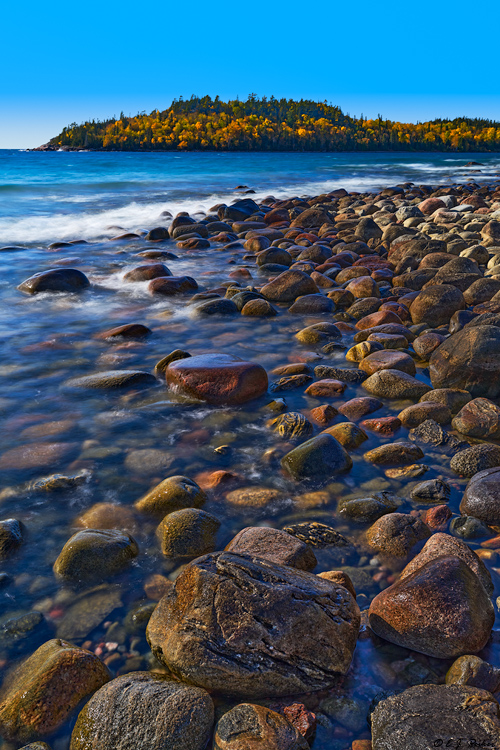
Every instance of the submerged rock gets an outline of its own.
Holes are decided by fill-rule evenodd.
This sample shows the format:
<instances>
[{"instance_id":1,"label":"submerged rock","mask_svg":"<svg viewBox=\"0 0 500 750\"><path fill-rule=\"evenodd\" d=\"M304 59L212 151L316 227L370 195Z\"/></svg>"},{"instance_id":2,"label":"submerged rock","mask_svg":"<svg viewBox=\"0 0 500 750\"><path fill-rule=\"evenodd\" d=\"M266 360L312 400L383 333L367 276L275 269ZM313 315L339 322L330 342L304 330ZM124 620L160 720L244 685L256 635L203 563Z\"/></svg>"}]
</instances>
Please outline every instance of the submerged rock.
<instances>
[{"instance_id":1,"label":"submerged rock","mask_svg":"<svg viewBox=\"0 0 500 750\"><path fill-rule=\"evenodd\" d=\"M327 433L322 433L301 444L283 457L281 464L284 470L296 480L315 479L325 479L350 470L352 466L352 459L339 442L331 435Z\"/></svg>"},{"instance_id":2,"label":"submerged rock","mask_svg":"<svg viewBox=\"0 0 500 750\"><path fill-rule=\"evenodd\" d=\"M115 530L85 529L73 535L64 546L54 564L53 569L57 577L70 582L95 582L116 575L128 566L133 558L138 555L138 547L134 539L128 534Z\"/></svg>"},{"instance_id":3,"label":"submerged rock","mask_svg":"<svg viewBox=\"0 0 500 750\"><path fill-rule=\"evenodd\" d=\"M80 270L65 268L63 269L53 269L35 274L20 284L18 288L19 290L29 294L35 294L43 292L78 292L82 291L90 286L89 280Z\"/></svg>"}]
</instances>

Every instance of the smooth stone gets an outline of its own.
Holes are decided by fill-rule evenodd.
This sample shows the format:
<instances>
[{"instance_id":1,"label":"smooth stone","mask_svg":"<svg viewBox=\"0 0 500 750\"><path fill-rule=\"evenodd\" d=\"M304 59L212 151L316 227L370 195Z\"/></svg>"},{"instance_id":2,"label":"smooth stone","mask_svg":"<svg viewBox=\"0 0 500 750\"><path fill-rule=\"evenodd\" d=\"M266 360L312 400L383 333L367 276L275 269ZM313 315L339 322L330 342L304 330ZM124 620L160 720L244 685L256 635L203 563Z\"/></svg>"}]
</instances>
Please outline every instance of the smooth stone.
<instances>
[{"instance_id":1,"label":"smooth stone","mask_svg":"<svg viewBox=\"0 0 500 750\"><path fill-rule=\"evenodd\" d=\"M137 520L136 515L133 510L128 506L103 502L94 504L94 505L75 519L74 526L92 529L117 529L134 533L137 531Z\"/></svg>"},{"instance_id":2,"label":"smooth stone","mask_svg":"<svg viewBox=\"0 0 500 750\"><path fill-rule=\"evenodd\" d=\"M308 479L325 479L350 470L352 466L352 461L349 455L338 441L331 435L323 433L310 439L295 448L283 457L281 464L284 470L297 481Z\"/></svg>"},{"instance_id":3,"label":"smooth stone","mask_svg":"<svg viewBox=\"0 0 500 750\"><path fill-rule=\"evenodd\" d=\"M105 331L98 334L97 338L102 339L113 339L117 338L134 339L141 339L151 335L152 331L148 327L141 324L125 324Z\"/></svg>"},{"instance_id":4,"label":"smooth stone","mask_svg":"<svg viewBox=\"0 0 500 750\"><path fill-rule=\"evenodd\" d=\"M383 350L381 351L376 351L363 358L359 364L359 368L370 376L379 371L388 369L401 371L413 376L416 374L416 368L413 359L406 353L393 350Z\"/></svg>"},{"instance_id":5,"label":"smooth stone","mask_svg":"<svg viewBox=\"0 0 500 750\"><path fill-rule=\"evenodd\" d=\"M23 541L23 533L22 524L16 519L12 518L0 521L0 562L6 559L20 547Z\"/></svg>"},{"instance_id":6,"label":"smooth stone","mask_svg":"<svg viewBox=\"0 0 500 750\"><path fill-rule=\"evenodd\" d=\"M429 391L420 398L420 402L429 402L438 403L448 407L453 415L456 415L472 398L468 391L459 389L449 388L445 388L441 389L434 389Z\"/></svg>"},{"instance_id":7,"label":"smooth stone","mask_svg":"<svg viewBox=\"0 0 500 750\"><path fill-rule=\"evenodd\" d=\"M169 513L186 508L201 508L206 500L206 494L195 481L187 477L175 475L164 480L134 503L135 508L142 513L156 517L162 518Z\"/></svg>"},{"instance_id":8,"label":"smooth stone","mask_svg":"<svg viewBox=\"0 0 500 750\"><path fill-rule=\"evenodd\" d=\"M267 284L262 287L261 292L264 297L270 301L281 302L293 302L300 296L319 293L319 289L315 283L306 273L296 270L288 270L280 274Z\"/></svg>"},{"instance_id":9,"label":"smooth stone","mask_svg":"<svg viewBox=\"0 0 500 750\"><path fill-rule=\"evenodd\" d=\"M78 454L79 446L77 443L42 443L31 443L8 450L0 456L0 470L9 471L24 471L45 470L54 468L61 464L69 461Z\"/></svg>"},{"instance_id":10,"label":"smooth stone","mask_svg":"<svg viewBox=\"0 0 500 750\"><path fill-rule=\"evenodd\" d=\"M430 532L428 528L420 519L405 513L394 512L386 514L375 521L366 532L366 539L370 549L387 557L405 559L419 543L429 538Z\"/></svg>"},{"instance_id":11,"label":"smooth stone","mask_svg":"<svg viewBox=\"0 0 500 750\"><path fill-rule=\"evenodd\" d=\"M221 525L219 520L212 515L197 508L186 508L169 513L158 526L156 534L161 546L161 551L165 556L175 558L193 558L211 552L215 549L217 531Z\"/></svg>"},{"instance_id":12,"label":"smooth stone","mask_svg":"<svg viewBox=\"0 0 500 750\"><path fill-rule=\"evenodd\" d=\"M466 488L460 504L460 512L465 515L472 516L491 526L500 526L500 467L487 469L476 473L469 482Z\"/></svg>"},{"instance_id":13,"label":"smooth stone","mask_svg":"<svg viewBox=\"0 0 500 750\"><path fill-rule=\"evenodd\" d=\"M82 639L86 637L110 615L114 610L123 606L119 588L115 586L101 585L76 597L65 612L57 627L57 637L67 640Z\"/></svg>"},{"instance_id":14,"label":"smooth stone","mask_svg":"<svg viewBox=\"0 0 500 750\"><path fill-rule=\"evenodd\" d=\"M451 666L446 675L445 680L447 685L465 685L478 688L493 693L499 690L500 686L500 669L496 668L475 655L465 655L458 658Z\"/></svg>"},{"instance_id":15,"label":"smooth stone","mask_svg":"<svg viewBox=\"0 0 500 750\"><path fill-rule=\"evenodd\" d=\"M213 742L213 750L309 750L309 744L293 725L282 715L264 706L243 703L236 706L224 714L217 723Z\"/></svg>"},{"instance_id":16,"label":"smooth stone","mask_svg":"<svg viewBox=\"0 0 500 750\"><path fill-rule=\"evenodd\" d=\"M334 311L335 306L332 300L325 296L320 294L312 294L302 296L296 299L289 309L289 312L293 314L317 314L328 313Z\"/></svg>"},{"instance_id":17,"label":"smooth stone","mask_svg":"<svg viewBox=\"0 0 500 750\"><path fill-rule=\"evenodd\" d=\"M452 418L452 414L447 406L433 402L421 402L408 407L399 413L398 417L403 425L409 429L417 427L423 422L431 418L437 423L442 425L451 423Z\"/></svg>"},{"instance_id":18,"label":"smooth stone","mask_svg":"<svg viewBox=\"0 0 500 750\"><path fill-rule=\"evenodd\" d=\"M420 447L411 442L401 441L402 442L387 443L371 450L364 454L364 459L371 463L385 465L393 465L410 464L424 457L424 454Z\"/></svg>"},{"instance_id":19,"label":"smooth stone","mask_svg":"<svg viewBox=\"0 0 500 750\"><path fill-rule=\"evenodd\" d=\"M449 323L451 317L456 311L464 309L466 305L462 292L454 286L446 284L437 284L428 286L422 291L418 295L411 305L410 311L413 324L418 324L423 322L427 323L431 326L436 327Z\"/></svg>"},{"instance_id":20,"label":"smooth stone","mask_svg":"<svg viewBox=\"0 0 500 750\"><path fill-rule=\"evenodd\" d=\"M317 560L311 547L295 537L281 530L269 527L248 527L241 530L226 546L225 551L264 559L279 565L286 565L301 570L312 571L316 566Z\"/></svg>"},{"instance_id":21,"label":"smooth stone","mask_svg":"<svg viewBox=\"0 0 500 750\"><path fill-rule=\"evenodd\" d=\"M123 280L127 282L137 282L148 281L157 278L167 277L172 275L168 267L160 263L156 263L154 264L146 264L138 266L124 274Z\"/></svg>"},{"instance_id":22,"label":"smooth stone","mask_svg":"<svg viewBox=\"0 0 500 750\"><path fill-rule=\"evenodd\" d=\"M353 422L343 422L323 430L323 434L327 434L331 435L347 450L352 450L358 448L362 443L368 439L368 436L364 430Z\"/></svg>"},{"instance_id":23,"label":"smooth stone","mask_svg":"<svg viewBox=\"0 0 500 750\"><path fill-rule=\"evenodd\" d=\"M363 388L376 397L400 399L418 399L432 388L406 373L398 370L390 369L378 371L366 379L363 383Z\"/></svg>"},{"instance_id":24,"label":"smooth stone","mask_svg":"<svg viewBox=\"0 0 500 750\"><path fill-rule=\"evenodd\" d=\"M60 579L74 583L79 582L94 582L113 576L123 571L138 554L138 547L135 541L129 534L114 530L85 529L76 533L67 541L55 562L53 567L55 575Z\"/></svg>"},{"instance_id":25,"label":"smooth stone","mask_svg":"<svg viewBox=\"0 0 500 750\"><path fill-rule=\"evenodd\" d=\"M189 276L170 276L166 277L158 277L151 280L148 285L148 290L152 295L172 296L192 291L198 289L198 284L195 279Z\"/></svg>"},{"instance_id":26,"label":"smooth stone","mask_svg":"<svg viewBox=\"0 0 500 750\"><path fill-rule=\"evenodd\" d=\"M140 387L148 387L157 383L156 378L151 374L147 372L132 370L114 370L95 373L77 378L73 378L65 382L65 387L73 389L116 389Z\"/></svg>"},{"instance_id":27,"label":"smooth stone","mask_svg":"<svg viewBox=\"0 0 500 750\"><path fill-rule=\"evenodd\" d=\"M327 688L349 669L358 633L360 620L358 605L346 589L309 573L255 558L224 552L204 556L188 564L177 579L173 591L161 600L148 624L147 637L155 657L183 680L234 697L256 698L285 696ZM318 638L323 646L318 649Z\"/></svg>"},{"instance_id":28,"label":"smooth stone","mask_svg":"<svg viewBox=\"0 0 500 750\"><path fill-rule=\"evenodd\" d=\"M422 482L413 488L410 493L410 498L414 501L420 503L446 503L450 500L451 488L447 483L440 479L434 479Z\"/></svg>"},{"instance_id":29,"label":"smooth stone","mask_svg":"<svg viewBox=\"0 0 500 750\"><path fill-rule=\"evenodd\" d=\"M468 437L483 439L500 440L500 408L490 400L485 398L475 398L467 403L454 418L452 424L453 429Z\"/></svg>"},{"instance_id":30,"label":"smooth stone","mask_svg":"<svg viewBox=\"0 0 500 750\"><path fill-rule=\"evenodd\" d=\"M312 345L323 344L333 341L337 341L341 339L342 335L338 327L334 323L326 322L321 323L315 323L299 331L295 337L300 343Z\"/></svg>"},{"instance_id":31,"label":"smooth stone","mask_svg":"<svg viewBox=\"0 0 500 750\"><path fill-rule=\"evenodd\" d=\"M19 285L18 289L29 294L35 294L43 292L79 292L89 287L90 283L87 277L80 270L64 268L65 269L55 269L37 273L26 280Z\"/></svg>"}]
</instances>

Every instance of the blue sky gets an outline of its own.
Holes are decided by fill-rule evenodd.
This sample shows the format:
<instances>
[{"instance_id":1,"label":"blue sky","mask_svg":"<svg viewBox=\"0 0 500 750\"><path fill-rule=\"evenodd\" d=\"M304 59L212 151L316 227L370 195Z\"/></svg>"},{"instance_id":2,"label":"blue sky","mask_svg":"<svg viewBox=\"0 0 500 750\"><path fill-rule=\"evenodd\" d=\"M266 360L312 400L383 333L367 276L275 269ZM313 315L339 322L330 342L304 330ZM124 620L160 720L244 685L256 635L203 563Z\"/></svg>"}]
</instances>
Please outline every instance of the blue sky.
<instances>
[{"instance_id":1,"label":"blue sky","mask_svg":"<svg viewBox=\"0 0 500 750\"><path fill-rule=\"evenodd\" d=\"M500 120L500 78L498 74L498 26L500 11L498 0L484 0L474 6L461 0L452 4L423 0L418 3L392 3L361 0L349 3L318 0L314 3L276 2L239 4L222 0L216 3L123 2L81 3L53 0L48 4L10 2L1 12L3 31L0 47L0 148L32 147L45 142L71 122L166 108L174 97L207 94L224 98L245 98L249 93L330 101L351 114L415 121L436 117L479 116Z\"/></svg>"}]
</instances>

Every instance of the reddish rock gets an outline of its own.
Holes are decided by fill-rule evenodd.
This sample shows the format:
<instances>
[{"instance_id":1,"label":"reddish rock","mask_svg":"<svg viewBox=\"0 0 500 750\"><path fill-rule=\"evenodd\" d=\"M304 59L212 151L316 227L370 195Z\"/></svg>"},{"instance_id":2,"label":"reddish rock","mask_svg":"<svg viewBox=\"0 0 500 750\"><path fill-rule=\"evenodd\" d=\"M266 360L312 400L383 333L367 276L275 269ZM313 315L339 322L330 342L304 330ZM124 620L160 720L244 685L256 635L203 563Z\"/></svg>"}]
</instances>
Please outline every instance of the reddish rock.
<instances>
[{"instance_id":1,"label":"reddish rock","mask_svg":"<svg viewBox=\"0 0 500 750\"><path fill-rule=\"evenodd\" d=\"M377 283L369 276L362 276L351 281L346 288L346 290L352 293L355 298L380 297L379 289Z\"/></svg>"},{"instance_id":2,"label":"reddish rock","mask_svg":"<svg viewBox=\"0 0 500 750\"><path fill-rule=\"evenodd\" d=\"M417 544L430 536L429 528L419 519L406 513L389 513L378 519L366 532L366 537L369 547L374 551L393 558L406 558L413 550Z\"/></svg>"},{"instance_id":3,"label":"reddish rock","mask_svg":"<svg viewBox=\"0 0 500 750\"><path fill-rule=\"evenodd\" d=\"M385 309L386 310L381 310L361 318L355 325L356 329L361 330L365 330L380 325L393 323L398 324L402 324L401 318L393 311Z\"/></svg>"},{"instance_id":4,"label":"reddish rock","mask_svg":"<svg viewBox=\"0 0 500 750\"><path fill-rule=\"evenodd\" d=\"M288 706L284 706L281 711L289 721L306 740L308 740L312 738L315 732L317 723L315 714L307 709L303 703L294 703Z\"/></svg>"},{"instance_id":5,"label":"reddish rock","mask_svg":"<svg viewBox=\"0 0 500 750\"><path fill-rule=\"evenodd\" d=\"M452 516L452 512L447 505L439 505L428 509L423 515L422 518L423 522L434 532L442 532L447 529L449 520Z\"/></svg>"},{"instance_id":6,"label":"reddish rock","mask_svg":"<svg viewBox=\"0 0 500 750\"><path fill-rule=\"evenodd\" d=\"M311 571L316 567L317 561L312 548L307 544L284 531L268 527L247 527L239 532L229 543L225 549L229 552L261 558L280 565L285 565L303 570Z\"/></svg>"},{"instance_id":7,"label":"reddish rock","mask_svg":"<svg viewBox=\"0 0 500 750\"><path fill-rule=\"evenodd\" d=\"M310 418L316 423L321 426L326 426L330 424L335 418L338 414L337 409L330 405L322 405L312 409L309 413Z\"/></svg>"},{"instance_id":8,"label":"reddish rock","mask_svg":"<svg viewBox=\"0 0 500 750\"><path fill-rule=\"evenodd\" d=\"M223 405L232 405L244 403L260 396L267 390L268 384L267 374L263 367L257 364L244 361L235 356L221 353L210 353L172 362L166 369L166 382L172 390L212 404Z\"/></svg>"},{"instance_id":9,"label":"reddish rock","mask_svg":"<svg viewBox=\"0 0 500 750\"><path fill-rule=\"evenodd\" d=\"M161 277L152 279L148 285L148 291L152 294L167 296L171 296L191 291L198 289L198 284L192 277L186 276L170 276L168 277Z\"/></svg>"},{"instance_id":10,"label":"reddish rock","mask_svg":"<svg viewBox=\"0 0 500 750\"><path fill-rule=\"evenodd\" d=\"M442 208L446 208L446 204L440 199L431 197L426 199L417 205L418 207L424 215L430 215L434 213L437 209Z\"/></svg>"},{"instance_id":11,"label":"reddish rock","mask_svg":"<svg viewBox=\"0 0 500 750\"><path fill-rule=\"evenodd\" d=\"M333 379L324 379L313 383L306 389L305 393L310 396L319 398L324 397L332 397L339 396L343 393L347 386L345 382Z\"/></svg>"},{"instance_id":12,"label":"reddish rock","mask_svg":"<svg viewBox=\"0 0 500 750\"><path fill-rule=\"evenodd\" d=\"M123 280L130 282L136 282L149 280L161 277L167 277L172 275L167 266L158 263L156 264L149 264L141 265L129 271L124 275Z\"/></svg>"},{"instance_id":13,"label":"reddish rock","mask_svg":"<svg viewBox=\"0 0 500 750\"><path fill-rule=\"evenodd\" d=\"M496 440L500 439L500 408L494 403L486 398L475 398L463 406L459 413L454 418L452 423L453 429L469 437L483 439Z\"/></svg>"},{"instance_id":14,"label":"reddish rock","mask_svg":"<svg viewBox=\"0 0 500 750\"><path fill-rule=\"evenodd\" d=\"M369 397L359 397L350 400L341 405L338 410L341 414L349 419L358 419L368 414L375 412L383 406L383 403L377 399Z\"/></svg>"},{"instance_id":15,"label":"reddish rock","mask_svg":"<svg viewBox=\"0 0 500 750\"><path fill-rule=\"evenodd\" d=\"M96 338L103 339L117 338L118 337L130 339L141 339L151 334L152 332L149 328L141 324L126 324L105 331L97 335Z\"/></svg>"},{"instance_id":16,"label":"reddish rock","mask_svg":"<svg viewBox=\"0 0 500 750\"><path fill-rule=\"evenodd\" d=\"M315 294L319 292L318 287L308 275L300 270L293 269L284 272L262 287L261 292L265 298L271 301L284 302L293 302L297 297L309 294Z\"/></svg>"},{"instance_id":17,"label":"reddish rock","mask_svg":"<svg viewBox=\"0 0 500 750\"><path fill-rule=\"evenodd\" d=\"M361 421L361 427L379 433L387 435L391 435L401 427L401 422L399 418L392 416L369 419Z\"/></svg>"},{"instance_id":18,"label":"reddish rock","mask_svg":"<svg viewBox=\"0 0 500 750\"><path fill-rule=\"evenodd\" d=\"M367 375L372 375L376 372L383 370L398 370L412 376L416 375L416 370L414 362L410 355L396 350L385 349L380 351L375 351L363 358L359 364L359 369L367 373Z\"/></svg>"}]
</instances>

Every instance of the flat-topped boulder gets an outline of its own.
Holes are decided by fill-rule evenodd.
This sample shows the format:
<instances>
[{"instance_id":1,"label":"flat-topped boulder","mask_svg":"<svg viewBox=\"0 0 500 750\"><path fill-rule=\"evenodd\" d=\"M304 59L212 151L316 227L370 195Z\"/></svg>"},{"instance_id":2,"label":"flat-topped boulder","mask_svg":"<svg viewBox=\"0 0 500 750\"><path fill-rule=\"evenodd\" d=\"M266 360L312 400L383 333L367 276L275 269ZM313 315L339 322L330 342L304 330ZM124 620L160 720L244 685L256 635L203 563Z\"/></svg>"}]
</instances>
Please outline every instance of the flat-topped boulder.
<instances>
[{"instance_id":1,"label":"flat-topped boulder","mask_svg":"<svg viewBox=\"0 0 500 750\"><path fill-rule=\"evenodd\" d=\"M266 371L261 365L245 361L233 355L221 353L207 353L172 362L165 371L166 381L171 390L186 396L217 405L234 405L241 404L259 397L265 393L268 387L268 379Z\"/></svg>"}]
</instances>

